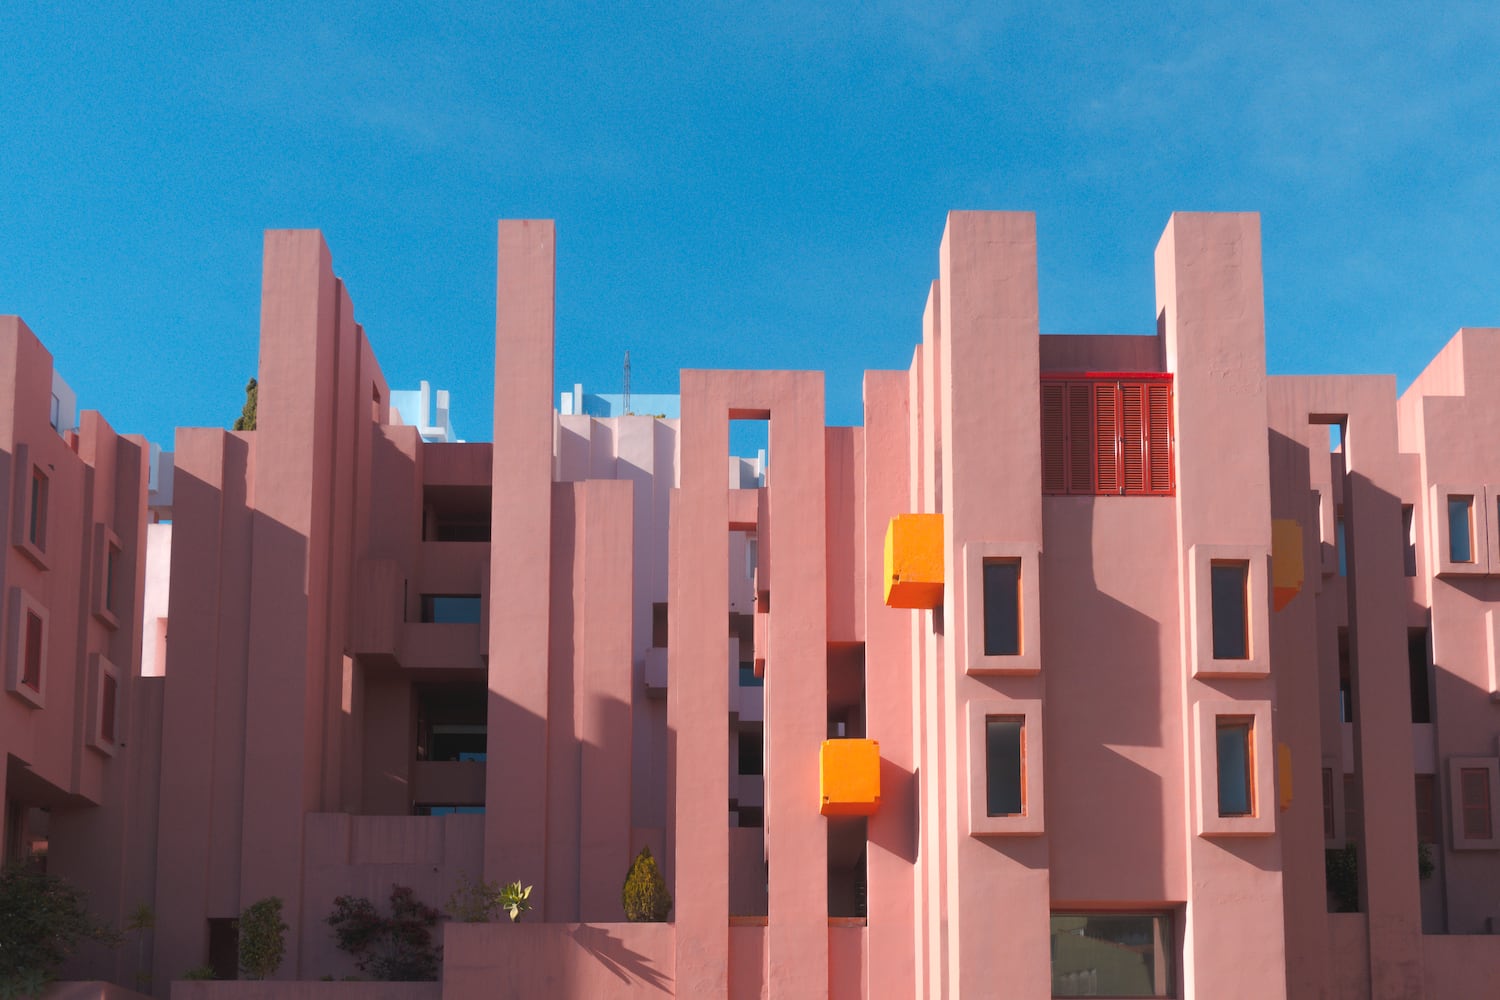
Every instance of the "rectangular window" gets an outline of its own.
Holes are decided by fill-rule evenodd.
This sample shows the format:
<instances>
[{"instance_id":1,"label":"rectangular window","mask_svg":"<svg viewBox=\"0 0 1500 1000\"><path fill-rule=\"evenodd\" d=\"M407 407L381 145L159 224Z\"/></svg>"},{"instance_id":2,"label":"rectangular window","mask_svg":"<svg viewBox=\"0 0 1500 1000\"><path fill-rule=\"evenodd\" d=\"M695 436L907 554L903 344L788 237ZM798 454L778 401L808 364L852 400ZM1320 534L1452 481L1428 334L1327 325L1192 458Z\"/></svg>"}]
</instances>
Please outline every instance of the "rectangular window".
<instances>
[{"instance_id":1,"label":"rectangular window","mask_svg":"<svg viewBox=\"0 0 1500 1000\"><path fill-rule=\"evenodd\" d=\"M1493 828L1490 795L1489 768L1460 768L1460 789L1464 837L1468 840L1488 840L1493 838Z\"/></svg>"},{"instance_id":2,"label":"rectangular window","mask_svg":"<svg viewBox=\"0 0 1500 1000\"><path fill-rule=\"evenodd\" d=\"M764 767L764 739L762 731L741 729L738 734L738 775L762 775Z\"/></svg>"},{"instance_id":3,"label":"rectangular window","mask_svg":"<svg viewBox=\"0 0 1500 1000\"><path fill-rule=\"evenodd\" d=\"M667 648L669 635L668 626L668 604L664 602L660 602L652 604L652 648Z\"/></svg>"},{"instance_id":4,"label":"rectangular window","mask_svg":"<svg viewBox=\"0 0 1500 1000\"><path fill-rule=\"evenodd\" d=\"M1024 816L1024 716L987 716L985 720L986 774L986 811L988 816Z\"/></svg>"},{"instance_id":5,"label":"rectangular window","mask_svg":"<svg viewBox=\"0 0 1500 1000\"><path fill-rule=\"evenodd\" d=\"M1055 495L1172 495L1174 488L1173 462L1172 383L1170 376L1123 378L1119 376L1101 375L1072 378L1044 378L1041 382L1043 493Z\"/></svg>"},{"instance_id":6,"label":"rectangular window","mask_svg":"<svg viewBox=\"0 0 1500 1000\"><path fill-rule=\"evenodd\" d=\"M1218 808L1220 817L1239 817L1255 815L1254 789L1253 722L1252 718L1230 717L1218 717L1216 727L1218 790Z\"/></svg>"},{"instance_id":7,"label":"rectangular window","mask_svg":"<svg viewBox=\"0 0 1500 1000\"><path fill-rule=\"evenodd\" d=\"M1342 776L1345 807L1345 829L1346 837L1350 840L1356 839L1356 832L1361 829L1360 791L1356 775L1352 773L1346 773Z\"/></svg>"},{"instance_id":8,"label":"rectangular window","mask_svg":"<svg viewBox=\"0 0 1500 1000\"><path fill-rule=\"evenodd\" d=\"M1347 577L1347 546L1346 523L1342 505L1337 505L1335 519L1335 541L1338 569L1338 576Z\"/></svg>"},{"instance_id":9,"label":"rectangular window","mask_svg":"<svg viewBox=\"0 0 1500 1000\"><path fill-rule=\"evenodd\" d=\"M36 467L32 471L30 505L27 540L38 550L45 553L46 547L47 514L49 485L47 477Z\"/></svg>"},{"instance_id":10,"label":"rectangular window","mask_svg":"<svg viewBox=\"0 0 1500 1000\"><path fill-rule=\"evenodd\" d=\"M740 662L739 667L739 687L764 687L764 678L755 675L753 662Z\"/></svg>"},{"instance_id":11,"label":"rectangular window","mask_svg":"<svg viewBox=\"0 0 1500 1000\"><path fill-rule=\"evenodd\" d=\"M1415 797L1417 832L1419 842L1433 844L1440 843L1438 817L1437 783L1433 774L1416 774L1415 779Z\"/></svg>"},{"instance_id":12,"label":"rectangular window","mask_svg":"<svg viewBox=\"0 0 1500 1000\"><path fill-rule=\"evenodd\" d=\"M985 560L983 564L984 616L984 652L985 656L1002 655L1019 655L1021 646L1020 621L1020 582L1021 566L1019 560Z\"/></svg>"},{"instance_id":13,"label":"rectangular window","mask_svg":"<svg viewBox=\"0 0 1500 1000\"><path fill-rule=\"evenodd\" d=\"M1414 505L1402 505L1403 556L1403 564L1404 572L1407 577L1413 577L1417 576L1416 563L1416 549Z\"/></svg>"},{"instance_id":14,"label":"rectangular window","mask_svg":"<svg viewBox=\"0 0 1500 1000\"><path fill-rule=\"evenodd\" d=\"M1423 628L1408 629L1408 657L1412 723L1431 723L1431 704L1427 644L1427 629Z\"/></svg>"},{"instance_id":15,"label":"rectangular window","mask_svg":"<svg viewBox=\"0 0 1500 1000\"><path fill-rule=\"evenodd\" d=\"M1323 801L1323 815L1324 837L1325 841L1333 841L1336 837L1336 818L1334 792L1333 769L1325 767L1321 770Z\"/></svg>"},{"instance_id":16,"label":"rectangular window","mask_svg":"<svg viewBox=\"0 0 1500 1000\"><path fill-rule=\"evenodd\" d=\"M1348 629L1340 626L1337 631L1339 666L1339 706L1341 723L1353 723L1354 703L1352 693L1352 674L1353 670L1351 644Z\"/></svg>"},{"instance_id":17,"label":"rectangular window","mask_svg":"<svg viewBox=\"0 0 1500 1000\"><path fill-rule=\"evenodd\" d=\"M43 663L43 646L44 624L39 615L28 609L26 615L24 657L21 682L35 691L40 692Z\"/></svg>"},{"instance_id":18,"label":"rectangular window","mask_svg":"<svg viewBox=\"0 0 1500 1000\"><path fill-rule=\"evenodd\" d=\"M116 743L116 708L118 680L111 674L107 672L101 676L101 713L99 723L99 731L100 739L109 743Z\"/></svg>"},{"instance_id":19,"label":"rectangular window","mask_svg":"<svg viewBox=\"0 0 1500 1000\"><path fill-rule=\"evenodd\" d=\"M1169 914L1113 913L1052 913L1050 920L1050 943L1053 997L1167 998L1174 995L1174 967L1175 935Z\"/></svg>"},{"instance_id":20,"label":"rectangular window","mask_svg":"<svg viewBox=\"0 0 1500 1000\"><path fill-rule=\"evenodd\" d=\"M421 619L422 623L445 623L478 624L481 619L481 595L422 595Z\"/></svg>"},{"instance_id":21,"label":"rectangular window","mask_svg":"<svg viewBox=\"0 0 1500 1000\"><path fill-rule=\"evenodd\" d=\"M1211 582L1213 653L1214 659L1245 659L1249 658L1247 593L1248 563L1214 562L1211 566Z\"/></svg>"},{"instance_id":22,"label":"rectangular window","mask_svg":"<svg viewBox=\"0 0 1500 1000\"><path fill-rule=\"evenodd\" d=\"M103 586L104 586L103 602L104 610L115 611L115 577L119 553L119 549L111 543L106 542L105 549L106 549Z\"/></svg>"},{"instance_id":23,"label":"rectangular window","mask_svg":"<svg viewBox=\"0 0 1500 1000\"><path fill-rule=\"evenodd\" d=\"M1450 496L1448 500L1449 544L1449 561L1453 563L1474 563L1474 555L1472 541L1473 529L1473 496Z\"/></svg>"}]
</instances>

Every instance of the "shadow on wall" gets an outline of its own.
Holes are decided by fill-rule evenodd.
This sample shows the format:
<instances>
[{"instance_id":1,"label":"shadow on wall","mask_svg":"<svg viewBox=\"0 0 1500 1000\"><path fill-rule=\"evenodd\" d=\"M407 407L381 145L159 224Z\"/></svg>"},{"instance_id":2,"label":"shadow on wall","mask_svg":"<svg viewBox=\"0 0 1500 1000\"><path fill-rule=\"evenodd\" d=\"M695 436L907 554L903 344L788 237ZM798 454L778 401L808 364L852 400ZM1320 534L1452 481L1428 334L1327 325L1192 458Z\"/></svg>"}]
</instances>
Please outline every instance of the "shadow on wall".
<instances>
[{"instance_id":1,"label":"shadow on wall","mask_svg":"<svg viewBox=\"0 0 1500 1000\"><path fill-rule=\"evenodd\" d=\"M575 942L594 957L610 973L624 983L639 981L669 995L673 993L672 980L653 966L649 957L633 950L620 938L613 936L605 926L581 924L573 928L571 935Z\"/></svg>"}]
</instances>

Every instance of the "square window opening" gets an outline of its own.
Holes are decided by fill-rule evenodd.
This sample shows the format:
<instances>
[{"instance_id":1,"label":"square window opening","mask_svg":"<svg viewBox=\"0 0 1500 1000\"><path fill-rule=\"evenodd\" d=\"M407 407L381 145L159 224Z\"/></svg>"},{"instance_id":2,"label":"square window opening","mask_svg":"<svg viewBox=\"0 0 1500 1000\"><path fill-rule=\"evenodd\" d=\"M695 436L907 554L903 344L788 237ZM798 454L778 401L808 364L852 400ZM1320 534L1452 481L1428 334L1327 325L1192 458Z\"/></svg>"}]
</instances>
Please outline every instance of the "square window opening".
<instances>
[{"instance_id":1,"label":"square window opening","mask_svg":"<svg viewBox=\"0 0 1500 1000\"><path fill-rule=\"evenodd\" d=\"M1050 947L1053 997L1167 998L1174 996L1176 938L1170 913L1052 913L1050 920Z\"/></svg>"}]
</instances>

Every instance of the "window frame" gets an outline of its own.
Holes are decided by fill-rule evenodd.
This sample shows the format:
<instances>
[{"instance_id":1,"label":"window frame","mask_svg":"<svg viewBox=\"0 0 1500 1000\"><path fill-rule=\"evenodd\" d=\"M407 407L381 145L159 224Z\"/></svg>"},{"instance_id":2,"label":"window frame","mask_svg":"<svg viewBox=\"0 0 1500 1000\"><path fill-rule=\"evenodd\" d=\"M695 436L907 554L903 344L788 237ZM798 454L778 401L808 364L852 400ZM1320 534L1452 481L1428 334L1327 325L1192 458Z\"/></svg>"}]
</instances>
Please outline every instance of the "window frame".
<instances>
[{"instance_id":1,"label":"window frame","mask_svg":"<svg viewBox=\"0 0 1500 1000\"><path fill-rule=\"evenodd\" d=\"M6 654L6 690L34 708L45 709L48 684L49 624L48 611L39 600L20 587L12 587L8 623L10 640ZM39 658L40 664L39 683L34 686L25 681L27 649L27 622L32 614L39 620L41 629Z\"/></svg>"},{"instance_id":2,"label":"window frame","mask_svg":"<svg viewBox=\"0 0 1500 1000\"><path fill-rule=\"evenodd\" d=\"M1032 675L1040 672L1042 660L1039 593L1040 546L1034 544L1014 542L967 542L962 549L964 622L966 659L966 672L972 675ZM988 562L1014 562L1019 564L1018 597L1019 605L1017 615L1019 648L1016 654L989 654L985 652L984 565Z\"/></svg>"},{"instance_id":3,"label":"window frame","mask_svg":"<svg viewBox=\"0 0 1500 1000\"><path fill-rule=\"evenodd\" d=\"M1165 954L1156 954L1154 961L1159 964L1166 958L1166 984L1163 991L1149 994L1090 994L1054 992L1050 985L1055 975L1049 959L1049 996L1056 998L1068 998L1084 996L1128 997L1137 1000L1169 1000L1181 995L1182 935L1183 924L1175 908L1148 907L1139 909L1134 908L1117 910L1082 907L1057 906L1049 911L1049 952L1054 936L1052 921L1059 917L1075 918L1141 917L1164 920L1166 933L1152 936L1160 941Z\"/></svg>"},{"instance_id":4,"label":"window frame","mask_svg":"<svg viewBox=\"0 0 1500 1000\"><path fill-rule=\"evenodd\" d=\"M25 443L16 444L13 468L23 473L15 477L13 486L15 515L12 527L13 545L24 553L38 568L46 571L49 567L48 547L47 542L55 526L51 524L51 507L52 475L32 457L33 449ZM40 506L40 540L34 539L32 534L33 520L37 516L34 506ZM39 491L32 485L38 481L43 484Z\"/></svg>"},{"instance_id":5,"label":"window frame","mask_svg":"<svg viewBox=\"0 0 1500 1000\"><path fill-rule=\"evenodd\" d=\"M1195 678L1267 677L1270 673L1269 609L1270 605L1269 572L1270 546L1198 545L1192 546L1189 552L1190 572L1190 610L1192 634L1192 669ZM1216 658L1214 646L1212 576L1214 564L1243 563L1246 567L1245 601L1247 654L1244 658Z\"/></svg>"},{"instance_id":6,"label":"window frame","mask_svg":"<svg viewBox=\"0 0 1500 1000\"><path fill-rule=\"evenodd\" d=\"M1274 834L1277 803L1275 796L1275 764L1271 726L1271 704L1265 700L1202 700L1194 705L1196 796L1197 835L1205 837L1269 836ZM1218 736L1221 718L1248 722L1248 785L1251 813L1244 815L1220 815L1219 810Z\"/></svg>"},{"instance_id":7,"label":"window frame","mask_svg":"<svg viewBox=\"0 0 1500 1000\"><path fill-rule=\"evenodd\" d=\"M1500 758L1475 756L1453 756L1448 761L1449 795L1449 821L1453 850L1500 850L1500 787ZM1485 771L1489 819L1489 838L1467 836L1464 820L1470 804L1465 799L1463 775L1467 771Z\"/></svg>"},{"instance_id":8,"label":"window frame","mask_svg":"<svg viewBox=\"0 0 1500 1000\"><path fill-rule=\"evenodd\" d=\"M93 615L110 630L118 630L120 623L120 612L125 609L112 606L119 603L123 589L122 582L117 578L124 566L124 547L118 535L106 524L100 523L95 525L93 548L94 560L93 599Z\"/></svg>"},{"instance_id":9,"label":"window frame","mask_svg":"<svg viewBox=\"0 0 1500 1000\"><path fill-rule=\"evenodd\" d=\"M1172 372L1048 372L1040 376L1039 395L1043 496L1175 496L1176 478L1175 392ZM1126 389L1140 392L1140 437L1138 442L1141 486L1132 490L1128 484ZM1072 482L1075 463L1082 457L1073 447L1074 422L1083 416L1073 410L1071 400L1075 391L1087 392L1088 484L1082 487ZM1100 426L1101 391L1112 385L1114 392L1108 395L1113 412L1112 454L1107 475L1116 488L1106 488L1106 474L1099 447L1104 434ZM1158 447L1165 449L1164 484L1152 473ZM1049 416L1049 389L1058 391L1057 412ZM1164 406L1163 427L1152 416L1157 406ZM1153 390L1165 389L1165 401L1152 400ZM1058 467L1058 476L1048 476L1049 463Z\"/></svg>"},{"instance_id":10,"label":"window frame","mask_svg":"<svg viewBox=\"0 0 1500 1000\"><path fill-rule=\"evenodd\" d=\"M971 700L968 704L967 775L969 836L1035 836L1044 833L1044 799L1042 753L1043 742L1041 701L985 698ZM1020 773L1022 810L1020 814L992 816L988 814L988 779L987 724L991 717L1018 717L1022 720Z\"/></svg>"},{"instance_id":11,"label":"window frame","mask_svg":"<svg viewBox=\"0 0 1500 1000\"><path fill-rule=\"evenodd\" d=\"M120 725L122 717L123 688L120 670L102 654L92 653L90 657L88 700L89 736L86 746L107 756L114 756L121 743ZM114 694L112 735L106 735L105 714L109 700L106 696L106 686L109 681L114 681Z\"/></svg>"},{"instance_id":12,"label":"window frame","mask_svg":"<svg viewBox=\"0 0 1500 1000\"><path fill-rule=\"evenodd\" d=\"M1490 525L1488 495L1483 484L1434 484L1430 491L1430 522L1437 576L1488 575L1490 563ZM1469 503L1470 560L1461 562L1452 560L1450 501L1467 498Z\"/></svg>"}]
</instances>

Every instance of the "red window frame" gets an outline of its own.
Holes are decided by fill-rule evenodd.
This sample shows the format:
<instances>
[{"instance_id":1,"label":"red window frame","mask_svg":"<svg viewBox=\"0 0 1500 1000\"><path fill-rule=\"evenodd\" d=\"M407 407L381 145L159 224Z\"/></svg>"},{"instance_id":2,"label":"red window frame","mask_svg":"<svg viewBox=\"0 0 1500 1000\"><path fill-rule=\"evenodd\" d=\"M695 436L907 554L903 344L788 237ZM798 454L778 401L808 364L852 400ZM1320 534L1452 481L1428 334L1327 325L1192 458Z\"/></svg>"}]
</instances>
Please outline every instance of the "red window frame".
<instances>
[{"instance_id":1,"label":"red window frame","mask_svg":"<svg viewBox=\"0 0 1500 1000\"><path fill-rule=\"evenodd\" d=\"M1046 495L1085 495L1170 496L1175 494L1175 434L1173 420L1172 381L1171 373L1085 373L1045 374L1041 380L1042 484Z\"/></svg>"}]
</instances>

